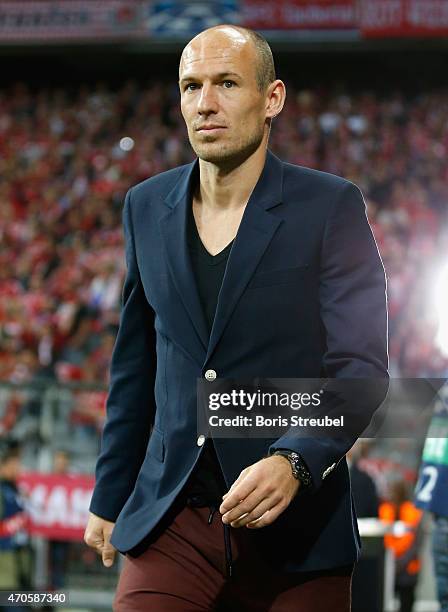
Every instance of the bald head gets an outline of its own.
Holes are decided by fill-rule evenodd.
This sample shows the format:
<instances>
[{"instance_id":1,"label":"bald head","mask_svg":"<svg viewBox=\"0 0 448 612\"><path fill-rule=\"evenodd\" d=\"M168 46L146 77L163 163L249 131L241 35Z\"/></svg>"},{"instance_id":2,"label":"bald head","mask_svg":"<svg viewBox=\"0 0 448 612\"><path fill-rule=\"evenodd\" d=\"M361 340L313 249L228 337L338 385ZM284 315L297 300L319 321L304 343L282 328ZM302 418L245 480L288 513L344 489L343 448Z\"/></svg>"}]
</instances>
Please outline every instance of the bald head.
<instances>
[{"instance_id":1,"label":"bald head","mask_svg":"<svg viewBox=\"0 0 448 612\"><path fill-rule=\"evenodd\" d=\"M272 54L265 40L253 31L231 25L221 25L205 30L190 41L183 51L179 68L179 85L181 96L181 110L187 126L190 143L198 157L205 162L223 166L230 165L247 158L261 147L267 145L272 119L281 111L285 97L285 88L283 82L275 78Z\"/></svg>"},{"instance_id":2,"label":"bald head","mask_svg":"<svg viewBox=\"0 0 448 612\"><path fill-rule=\"evenodd\" d=\"M241 52L252 59L255 70L255 77L259 91L265 91L269 85L276 79L275 67L272 52L268 43L264 37L253 30L239 26L224 24L209 28L200 33L190 41L184 49L181 57L180 66L180 72L184 63L189 61L189 58L201 47L206 47L211 44L217 45L222 49L236 50L240 48Z\"/></svg>"}]
</instances>

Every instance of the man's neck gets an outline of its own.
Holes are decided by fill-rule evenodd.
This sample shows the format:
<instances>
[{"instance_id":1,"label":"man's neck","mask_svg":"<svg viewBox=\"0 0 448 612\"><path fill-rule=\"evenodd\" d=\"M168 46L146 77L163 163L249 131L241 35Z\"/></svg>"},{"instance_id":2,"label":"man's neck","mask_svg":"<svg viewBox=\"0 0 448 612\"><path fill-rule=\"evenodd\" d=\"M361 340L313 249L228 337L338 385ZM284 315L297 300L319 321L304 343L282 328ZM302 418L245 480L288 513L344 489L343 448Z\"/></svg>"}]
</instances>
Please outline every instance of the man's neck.
<instances>
[{"instance_id":1,"label":"man's neck","mask_svg":"<svg viewBox=\"0 0 448 612\"><path fill-rule=\"evenodd\" d=\"M225 210L238 209L246 204L264 168L266 157L266 147L259 148L238 166L231 168L224 168L199 159L200 177L199 188L195 198L197 203L211 210Z\"/></svg>"}]
</instances>

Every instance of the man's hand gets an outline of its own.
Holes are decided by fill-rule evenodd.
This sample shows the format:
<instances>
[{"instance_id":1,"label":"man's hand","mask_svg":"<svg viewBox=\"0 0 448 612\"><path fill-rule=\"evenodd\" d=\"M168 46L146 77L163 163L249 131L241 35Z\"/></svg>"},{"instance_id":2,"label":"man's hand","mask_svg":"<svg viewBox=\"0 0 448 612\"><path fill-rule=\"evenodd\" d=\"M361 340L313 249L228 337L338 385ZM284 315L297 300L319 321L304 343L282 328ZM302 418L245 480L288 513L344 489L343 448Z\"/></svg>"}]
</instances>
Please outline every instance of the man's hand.
<instances>
[{"instance_id":1,"label":"man's hand","mask_svg":"<svg viewBox=\"0 0 448 612\"><path fill-rule=\"evenodd\" d=\"M110 538L114 523L104 519L90 512L88 521L84 536L84 540L87 545L95 549L97 553L101 555L104 566L109 567L113 565L116 550L110 543Z\"/></svg>"},{"instance_id":2,"label":"man's hand","mask_svg":"<svg viewBox=\"0 0 448 612\"><path fill-rule=\"evenodd\" d=\"M288 506L297 493L300 485L299 481L293 477L290 463L286 457L276 455L265 458L244 469L228 491L223 497L224 500L219 509L224 523L229 523L233 527L247 526L249 528L258 528L266 526L274 522L278 517Z\"/></svg>"}]
</instances>

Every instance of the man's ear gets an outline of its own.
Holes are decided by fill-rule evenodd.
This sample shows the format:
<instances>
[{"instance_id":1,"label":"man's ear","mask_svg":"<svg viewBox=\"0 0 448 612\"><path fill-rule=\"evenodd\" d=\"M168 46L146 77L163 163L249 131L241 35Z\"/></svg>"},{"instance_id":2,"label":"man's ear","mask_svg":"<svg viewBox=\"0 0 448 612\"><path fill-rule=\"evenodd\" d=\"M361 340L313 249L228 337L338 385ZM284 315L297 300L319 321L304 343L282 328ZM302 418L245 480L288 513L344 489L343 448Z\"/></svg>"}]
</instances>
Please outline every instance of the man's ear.
<instances>
[{"instance_id":1,"label":"man's ear","mask_svg":"<svg viewBox=\"0 0 448 612\"><path fill-rule=\"evenodd\" d=\"M268 88L267 94L266 119L272 119L278 115L279 115L284 105L286 97L286 87L283 81L278 79L271 83Z\"/></svg>"}]
</instances>

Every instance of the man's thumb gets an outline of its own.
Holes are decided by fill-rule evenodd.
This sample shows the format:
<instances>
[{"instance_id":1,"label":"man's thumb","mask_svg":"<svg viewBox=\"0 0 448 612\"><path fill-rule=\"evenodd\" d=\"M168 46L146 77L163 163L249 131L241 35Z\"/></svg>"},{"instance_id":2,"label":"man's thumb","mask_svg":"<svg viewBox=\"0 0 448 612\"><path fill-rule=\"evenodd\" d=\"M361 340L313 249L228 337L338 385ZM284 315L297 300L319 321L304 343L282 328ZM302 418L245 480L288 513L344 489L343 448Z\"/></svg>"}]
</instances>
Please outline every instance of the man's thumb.
<instances>
[{"instance_id":1,"label":"man's thumb","mask_svg":"<svg viewBox=\"0 0 448 612\"><path fill-rule=\"evenodd\" d=\"M110 545L105 545L102 552L102 559L104 566L109 567L113 565L115 555L115 551L111 545L109 544Z\"/></svg>"}]
</instances>

